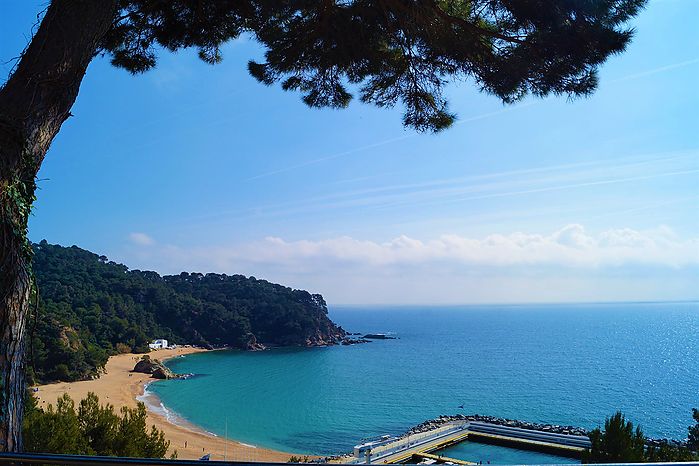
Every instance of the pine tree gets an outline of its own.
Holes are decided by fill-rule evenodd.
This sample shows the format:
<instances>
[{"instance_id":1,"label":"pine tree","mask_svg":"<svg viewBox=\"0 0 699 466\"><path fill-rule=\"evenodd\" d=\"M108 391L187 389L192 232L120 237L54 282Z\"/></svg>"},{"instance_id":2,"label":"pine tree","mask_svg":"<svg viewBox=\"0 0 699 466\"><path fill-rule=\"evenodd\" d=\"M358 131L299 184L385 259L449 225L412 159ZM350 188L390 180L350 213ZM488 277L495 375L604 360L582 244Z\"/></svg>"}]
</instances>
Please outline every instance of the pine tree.
<instances>
[{"instance_id":1,"label":"pine tree","mask_svg":"<svg viewBox=\"0 0 699 466\"><path fill-rule=\"evenodd\" d=\"M154 426L148 427L146 421L146 409L142 402L135 408L122 407L118 415L111 404L101 405L95 393L90 393L81 401L77 410L72 399L66 393L58 399L56 409L50 404L46 410L37 407L35 400L30 394L27 398L27 411L23 427L26 451L46 453L81 454L108 456L122 456L156 458L164 458L170 445L163 433Z\"/></svg>"},{"instance_id":2,"label":"pine tree","mask_svg":"<svg viewBox=\"0 0 699 466\"><path fill-rule=\"evenodd\" d=\"M695 408L692 411L693 415L693 419L696 424L688 428L689 435L688 436L688 447L692 450L699 452L699 410Z\"/></svg>"},{"instance_id":3,"label":"pine tree","mask_svg":"<svg viewBox=\"0 0 699 466\"><path fill-rule=\"evenodd\" d=\"M624 463L643 462L644 456L645 439L640 427L634 428L631 421L627 421L621 412L617 412L611 417L606 419L603 431L597 428L590 432L591 448L583 457L583 463Z\"/></svg>"},{"instance_id":4,"label":"pine tree","mask_svg":"<svg viewBox=\"0 0 699 466\"><path fill-rule=\"evenodd\" d=\"M88 446L81 432L73 400L65 393L57 401L55 409L51 404L45 411L39 408L35 408L27 414L24 424L24 430L27 434L25 447L26 451L35 452L44 452L68 454L84 454L88 452Z\"/></svg>"}]
</instances>

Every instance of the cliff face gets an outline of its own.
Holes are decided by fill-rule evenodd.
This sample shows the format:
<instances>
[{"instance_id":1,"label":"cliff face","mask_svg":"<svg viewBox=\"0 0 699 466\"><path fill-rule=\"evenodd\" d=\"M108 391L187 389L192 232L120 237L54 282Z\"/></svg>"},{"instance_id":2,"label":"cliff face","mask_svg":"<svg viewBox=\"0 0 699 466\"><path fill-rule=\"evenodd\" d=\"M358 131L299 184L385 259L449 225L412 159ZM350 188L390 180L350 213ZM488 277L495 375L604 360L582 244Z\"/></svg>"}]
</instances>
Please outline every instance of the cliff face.
<instances>
[{"instance_id":1,"label":"cliff face","mask_svg":"<svg viewBox=\"0 0 699 466\"><path fill-rule=\"evenodd\" d=\"M341 343L343 339L343 335L337 334L322 334L318 333L307 338L304 343L304 346L308 347L325 346L329 346Z\"/></svg>"},{"instance_id":2,"label":"cliff face","mask_svg":"<svg viewBox=\"0 0 699 466\"><path fill-rule=\"evenodd\" d=\"M156 338L165 338L176 344L192 344L210 347L228 346L247 350L260 350L268 346L324 346L340 343L346 333L329 319L326 304L322 296L242 275L187 273L163 277L154 272L133 270L75 246L68 248L43 242L35 245L34 268L41 293L41 303L33 338L33 376L40 381L82 379L97 374L109 355L118 352L148 352L147 343Z\"/></svg>"}]
</instances>

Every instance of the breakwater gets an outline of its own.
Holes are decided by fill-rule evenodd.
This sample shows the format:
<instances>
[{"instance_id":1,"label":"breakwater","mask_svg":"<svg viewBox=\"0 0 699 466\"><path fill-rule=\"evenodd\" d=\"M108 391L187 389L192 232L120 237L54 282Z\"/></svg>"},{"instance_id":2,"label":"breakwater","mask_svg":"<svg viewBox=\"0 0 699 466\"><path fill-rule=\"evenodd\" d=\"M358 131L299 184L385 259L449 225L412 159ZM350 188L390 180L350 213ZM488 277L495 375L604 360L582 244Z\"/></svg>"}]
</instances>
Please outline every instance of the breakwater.
<instances>
[{"instance_id":1,"label":"breakwater","mask_svg":"<svg viewBox=\"0 0 699 466\"><path fill-rule=\"evenodd\" d=\"M591 448L591 442L589 437L584 435L571 435L552 432L499 425L483 422L472 421L466 423L469 431L468 440L470 441L497 445L519 449L535 451L573 458L580 458L586 449Z\"/></svg>"},{"instance_id":2,"label":"breakwater","mask_svg":"<svg viewBox=\"0 0 699 466\"><path fill-rule=\"evenodd\" d=\"M457 414L455 415L442 415L436 418L425 421L407 430L401 437L412 435L418 433L430 431L445 424L457 421L476 422L483 422L496 425L537 431L542 432L569 435L589 436L590 430L581 427L551 424L546 424L502 418L492 416L475 414L469 415ZM658 447L662 445L669 445L677 447L687 447L687 442L685 438L681 440L664 438L652 438L646 437L646 445L651 446Z\"/></svg>"},{"instance_id":3,"label":"breakwater","mask_svg":"<svg viewBox=\"0 0 699 466\"><path fill-rule=\"evenodd\" d=\"M472 415L455 414L457 415L442 415L437 418L425 421L413 427L404 433L405 436L427 431L432 430L444 424L457 421L476 422L482 422L502 426L519 428L544 432L568 435L588 435L589 431L583 428L571 426L563 426L559 425L534 423L525 421L508 419L476 414Z\"/></svg>"},{"instance_id":4,"label":"breakwater","mask_svg":"<svg viewBox=\"0 0 699 466\"><path fill-rule=\"evenodd\" d=\"M459 415L443 416L420 423L399 436L385 435L355 446L353 457L348 455L343 459L349 463L403 463L411 459L416 460L418 455L438 451L455 445L465 440L473 442L503 446L519 450L527 450L559 456L579 459L591 446L588 429L567 425L545 424L480 415ZM646 440L647 446L658 446L664 444L683 446L684 442L671 439L651 439Z\"/></svg>"},{"instance_id":5,"label":"breakwater","mask_svg":"<svg viewBox=\"0 0 699 466\"><path fill-rule=\"evenodd\" d=\"M363 463L402 463L419 460L419 455L433 453L456 445L466 440L481 443L504 446L519 450L527 450L554 455L561 457L579 458L586 449L590 447L590 441L587 436L558 433L501 425L470 419L466 416L453 417L443 416L432 422L428 421L398 437L386 435L369 439L355 446L353 457L347 456L343 462L356 464Z\"/></svg>"}]
</instances>

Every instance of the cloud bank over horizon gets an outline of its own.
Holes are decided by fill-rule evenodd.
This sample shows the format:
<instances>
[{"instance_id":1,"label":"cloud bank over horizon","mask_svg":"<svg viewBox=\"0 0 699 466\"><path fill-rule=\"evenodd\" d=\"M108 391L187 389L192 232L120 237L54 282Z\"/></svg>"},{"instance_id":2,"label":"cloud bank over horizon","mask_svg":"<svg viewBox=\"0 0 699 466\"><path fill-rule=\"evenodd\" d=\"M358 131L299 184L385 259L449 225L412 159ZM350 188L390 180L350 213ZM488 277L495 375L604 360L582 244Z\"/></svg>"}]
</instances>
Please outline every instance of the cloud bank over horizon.
<instances>
[{"instance_id":1,"label":"cloud bank over horizon","mask_svg":"<svg viewBox=\"0 0 699 466\"><path fill-rule=\"evenodd\" d=\"M680 238L667 225L644 231L627 228L611 229L595 233L589 232L581 224L570 224L550 233L498 233L476 238L454 234L445 234L433 239L417 239L404 235L382 242L343 236L317 240L289 240L270 236L261 240L240 244L185 248L157 243L144 233L131 234L131 245L119 258L133 268L154 269L162 273L178 273L183 270L251 275L324 294L330 303L436 303L615 300L697 299L696 283L699 279L699 238Z\"/></svg>"}]
</instances>

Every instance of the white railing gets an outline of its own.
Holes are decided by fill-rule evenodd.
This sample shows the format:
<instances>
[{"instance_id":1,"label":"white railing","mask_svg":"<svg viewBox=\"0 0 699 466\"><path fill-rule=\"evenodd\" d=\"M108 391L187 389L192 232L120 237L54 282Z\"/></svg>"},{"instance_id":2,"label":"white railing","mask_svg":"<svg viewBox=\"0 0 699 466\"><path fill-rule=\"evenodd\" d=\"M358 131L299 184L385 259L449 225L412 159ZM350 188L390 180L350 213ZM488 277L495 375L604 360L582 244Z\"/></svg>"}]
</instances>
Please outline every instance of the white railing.
<instances>
[{"instance_id":1,"label":"white railing","mask_svg":"<svg viewBox=\"0 0 699 466\"><path fill-rule=\"evenodd\" d=\"M373 461L423 445L433 441L458 432L467 430L468 423L464 421L455 421L426 432L417 433L409 435L388 444L379 446L371 450L371 461ZM366 461L365 457L352 459L351 463L358 464Z\"/></svg>"}]
</instances>

